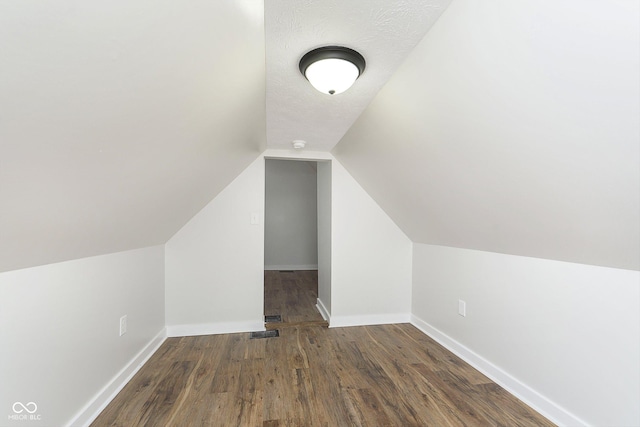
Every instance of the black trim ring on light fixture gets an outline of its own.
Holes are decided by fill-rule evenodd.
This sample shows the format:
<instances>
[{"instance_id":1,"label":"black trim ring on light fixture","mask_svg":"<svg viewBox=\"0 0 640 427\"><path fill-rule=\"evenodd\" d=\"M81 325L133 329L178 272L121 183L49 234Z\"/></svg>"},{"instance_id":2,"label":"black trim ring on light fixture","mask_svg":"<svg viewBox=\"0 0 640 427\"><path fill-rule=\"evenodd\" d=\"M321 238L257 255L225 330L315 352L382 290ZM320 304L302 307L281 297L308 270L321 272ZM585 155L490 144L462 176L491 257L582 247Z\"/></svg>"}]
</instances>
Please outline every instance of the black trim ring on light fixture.
<instances>
[{"instance_id":1,"label":"black trim ring on light fixture","mask_svg":"<svg viewBox=\"0 0 640 427\"><path fill-rule=\"evenodd\" d=\"M325 59L340 59L348 61L354 64L358 68L359 72L358 76L362 75L366 66L366 62L363 56L355 50L346 47L338 46L326 46L311 50L302 57L299 64L299 68L302 74L306 77L305 73L307 68L313 63Z\"/></svg>"}]
</instances>

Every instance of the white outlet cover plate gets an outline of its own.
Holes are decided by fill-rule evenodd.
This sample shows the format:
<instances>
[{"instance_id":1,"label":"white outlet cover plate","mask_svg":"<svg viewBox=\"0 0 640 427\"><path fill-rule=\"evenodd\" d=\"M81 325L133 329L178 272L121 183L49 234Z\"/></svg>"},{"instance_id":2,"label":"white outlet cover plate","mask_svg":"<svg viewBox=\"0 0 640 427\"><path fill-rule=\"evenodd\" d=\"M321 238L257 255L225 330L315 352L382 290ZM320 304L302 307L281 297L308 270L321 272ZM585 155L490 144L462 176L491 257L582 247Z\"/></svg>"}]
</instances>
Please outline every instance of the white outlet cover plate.
<instances>
[{"instance_id":1,"label":"white outlet cover plate","mask_svg":"<svg viewBox=\"0 0 640 427\"><path fill-rule=\"evenodd\" d=\"M458 314L461 316L466 317L466 302L462 300L459 300L458 309Z\"/></svg>"}]
</instances>

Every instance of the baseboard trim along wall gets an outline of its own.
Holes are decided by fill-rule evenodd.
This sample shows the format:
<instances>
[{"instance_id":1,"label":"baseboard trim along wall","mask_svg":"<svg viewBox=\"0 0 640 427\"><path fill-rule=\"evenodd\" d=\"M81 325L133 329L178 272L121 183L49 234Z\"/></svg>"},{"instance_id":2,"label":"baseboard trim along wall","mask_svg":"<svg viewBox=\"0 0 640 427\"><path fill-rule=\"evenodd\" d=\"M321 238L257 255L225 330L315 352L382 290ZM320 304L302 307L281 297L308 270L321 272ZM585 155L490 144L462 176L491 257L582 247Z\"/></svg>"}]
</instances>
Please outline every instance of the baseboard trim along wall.
<instances>
[{"instance_id":1,"label":"baseboard trim along wall","mask_svg":"<svg viewBox=\"0 0 640 427\"><path fill-rule=\"evenodd\" d=\"M411 314L411 323L427 335L452 352L506 390L548 419L560 426L589 426L585 422L520 381L489 361L416 316Z\"/></svg>"},{"instance_id":2,"label":"baseboard trim along wall","mask_svg":"<svg viewBox=\"0 0 640 427\"><path fill-rule=\"evenodd\" d=\"M205 335L213 335L231 333L237 333L257 331L261 331L265 330L264 320L260 321L232 322L222 322L203 324L192 324L167 326L167 336L170 337L196 336Z\"/></svg>"},{"instance_id":3,"label":"baseboard trim along wall","mask_svg":"<svg viewBox=\"0 0 640 427\"><path fill-rule=\"evenodd\" d=\"M318 297L316 307L325 321L330 322L330 315L326 307L322 301Z\"/></svg>"},{"instance_id":4,"label":"baseboard trim along wall","mask_svg":"<svg viewBox=\"0 0 640 427\"><path fill-rule=\"evenodd\" d=\"M309 264L307 265L264 265L264 269L269 271L288 270L300 271L311 270L318 270L318 264Z\"/></svg>"},{"instance_id":5,"label":"baseboard trim along wall","mask_svg":"<svg viewBox=\"0 0 640 427\"><path fill-rule=\"evenodd\" d=\"M332 328L337 327L358 326L377 325L399 323L409 323L411 319L411 315L408 313L393 313L391 314L361 315L348 315L338 316L334 315L330 317L330 322L329 327Z\"/></svg>"},{"instance_id":6,"label":"baseboard trim along wall","mask_svg":"<svg viewBox=\"0 0 640 427\"><path fill-rule=\"evenodd\" d=\"M163 328L119 373L97 393L93 399L82 409L77 414L67 426L72 427L83 426L88 427L124 387L148 360L158 349L166 339L166 328Z\"/></svg>"}]
</instances>

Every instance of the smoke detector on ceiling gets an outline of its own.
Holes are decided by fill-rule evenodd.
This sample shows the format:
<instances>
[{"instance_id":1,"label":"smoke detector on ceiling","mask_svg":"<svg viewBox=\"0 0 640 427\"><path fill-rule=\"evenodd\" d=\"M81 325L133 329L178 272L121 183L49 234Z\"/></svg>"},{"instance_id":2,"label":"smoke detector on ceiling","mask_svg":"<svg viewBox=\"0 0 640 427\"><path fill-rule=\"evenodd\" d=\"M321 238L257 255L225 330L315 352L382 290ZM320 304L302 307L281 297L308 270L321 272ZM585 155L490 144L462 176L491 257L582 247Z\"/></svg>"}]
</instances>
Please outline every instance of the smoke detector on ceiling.
<instances>
[{"instance_id":1,"label":"smoke detector on ceiling","mask_svg":"<svg viewBox=\"0 0 640 427\"><path fill-rule=\"evenodd\" d=\"M294 149L303 149L306 145L306 141L302 140L294 140L292 143Z\"/></svg>"}]
</instances>

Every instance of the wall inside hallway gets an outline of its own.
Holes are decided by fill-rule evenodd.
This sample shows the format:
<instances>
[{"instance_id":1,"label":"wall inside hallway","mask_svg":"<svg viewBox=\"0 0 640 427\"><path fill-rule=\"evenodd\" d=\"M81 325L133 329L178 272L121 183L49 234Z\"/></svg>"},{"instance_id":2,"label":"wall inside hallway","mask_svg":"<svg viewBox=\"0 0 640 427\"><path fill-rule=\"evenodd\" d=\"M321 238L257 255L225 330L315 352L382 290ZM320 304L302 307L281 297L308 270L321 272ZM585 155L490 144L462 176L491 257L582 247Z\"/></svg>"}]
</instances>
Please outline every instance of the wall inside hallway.
<instances>
[{"instance_id":1,"label":"wall inside hallway","mask_svg":"<svg viewBox=\"0 0 640 427\"><path fill-rule=\"evenodd\" d=\"M266 173L265 202L265 270L302 270L317 269L318 265L317 181L316 176L317 167L315 162L272 159L266 159L265 164Z\"/></svg>"}]
</instances>

